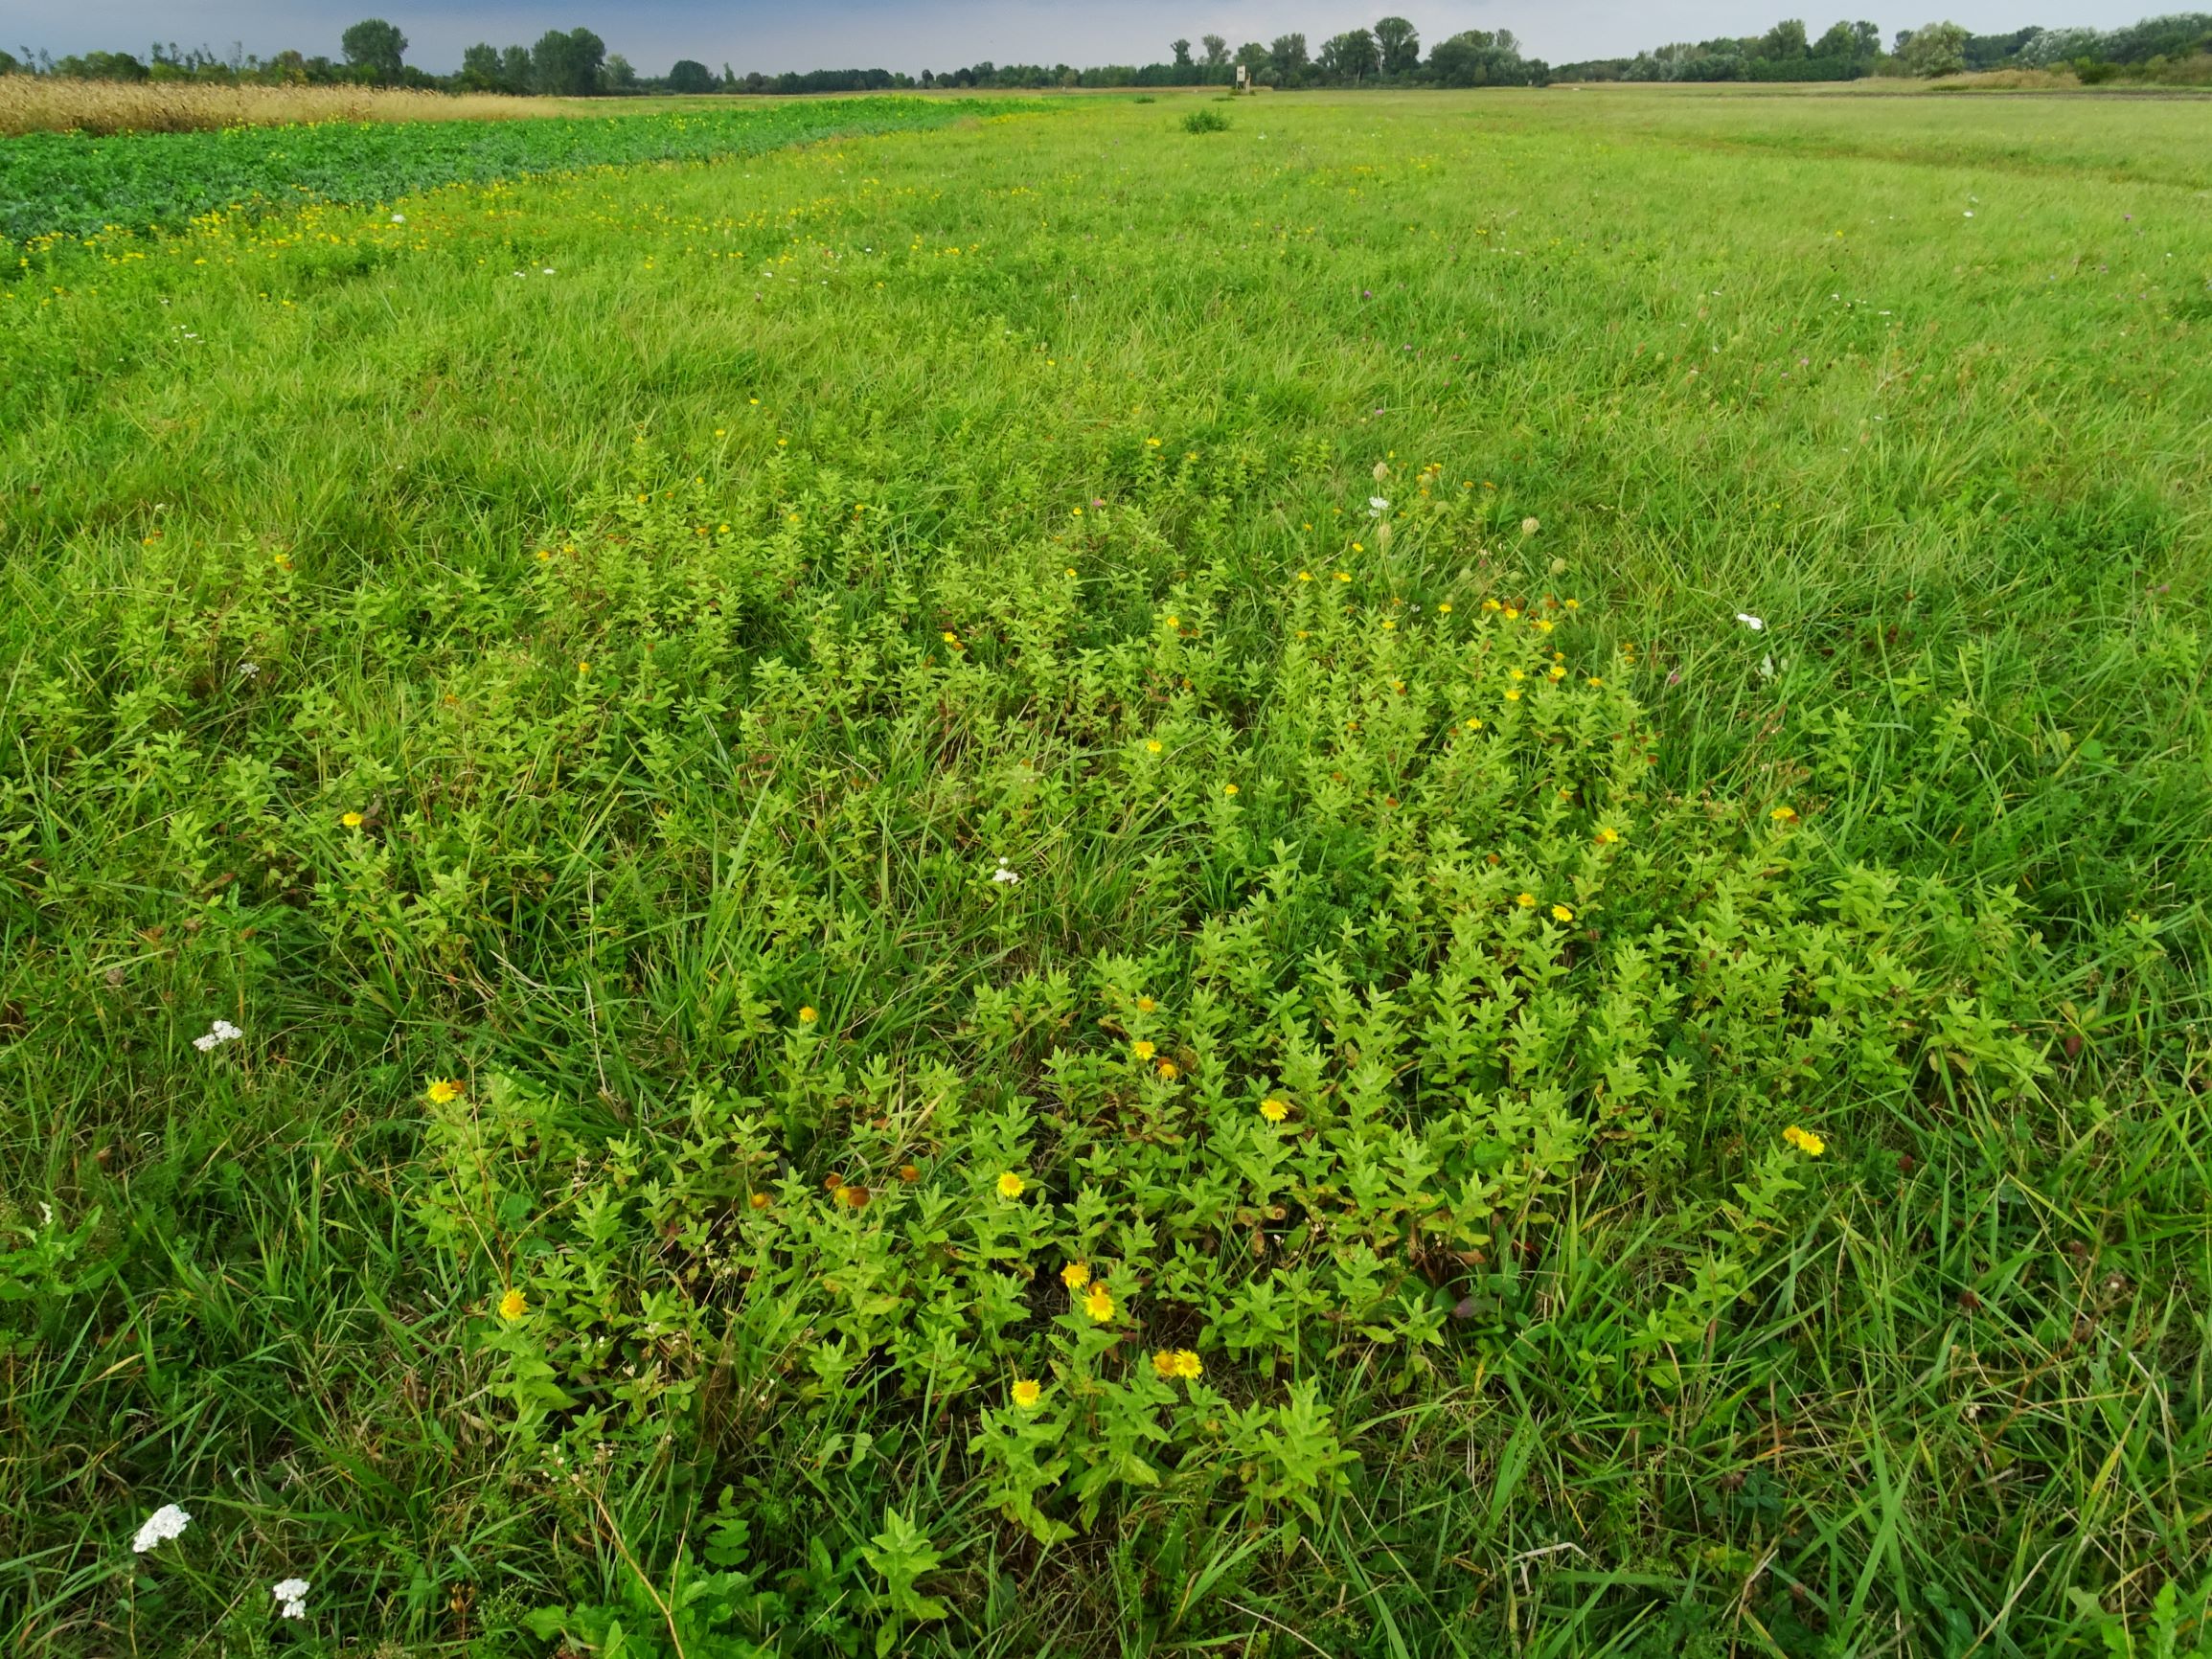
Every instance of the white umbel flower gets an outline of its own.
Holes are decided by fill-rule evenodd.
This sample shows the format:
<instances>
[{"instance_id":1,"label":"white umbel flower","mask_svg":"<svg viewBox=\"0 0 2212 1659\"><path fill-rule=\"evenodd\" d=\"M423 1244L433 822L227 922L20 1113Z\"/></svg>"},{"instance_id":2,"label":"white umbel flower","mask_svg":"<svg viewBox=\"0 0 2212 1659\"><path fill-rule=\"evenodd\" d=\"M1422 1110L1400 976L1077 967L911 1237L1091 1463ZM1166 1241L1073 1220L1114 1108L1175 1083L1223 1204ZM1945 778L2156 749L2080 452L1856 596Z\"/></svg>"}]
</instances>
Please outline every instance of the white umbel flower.
<instances>
[{"instance_id":1,"label":"white umbel flower","mask_svg":"<svg viewBox=\"0 0 2212 1659\"><path fill-rule=\"evenodd\" d=\"M1389 499L1380 496L1371 496L1369 504L1370 518L1379 519L1389 511L1391 505Z\"/></svg>"},{"instance_id":2,"label":"white umbel flower","mask_svg":"<svg viewBox=\"0 0 2212 1659\"><path fill-rule=\"evenodd\" d=\"M152 1513L139 1529L132 1541L133 1552L143 1555L163 1542L179 1536L187 1530L192 1518L188 1512L174 1503L162 1507Z\"/></svg>"},{"instance_id":3,"label":"white umbel flower","mask_svg":"<svg viewBox=\"0 0 2212 1659\"><path fill-rule=\"evenodd\" d=\"M194 1046L203 1053L211 1052L222 1044L239 1039L243 1035L241 1029L225 1020L218 1018L213 1021L210 1031L194 1039Z\"/></svg>"},{"instance_id":4,"label":"white umbel flower","mask_svg":"<svg viewBox=\"0 0 2212 1659\"><path fill-rule=\"evenodd\" d=\"M288 1619L304 1619L306 1611L305 1599L311 1587L309 1581L296 1577L278 1581L271 1588L271 1593L278 1602L280 1615Z\"/></svg>"},{"instance_id":5,"label":"white umbel flower","mask_svg":"<svg viewBox=\"0 0 2212 1659\"><path fill-rule=\"evenodd\" d=\"M1015 884L1021 879L1018 874L1009 868L1007 860L1002 857L998 861L998 865L990 877L993 883L1004 884Z\"/></svg>"},{"instance_id":6,"label":"white umbel flower","mask_svg":"<svg viewBox=\"0 0 2212 1659\"><path fill-rule=\"evenodd\" d=\"M1767 625L1762 618L1748 613L1737 612L1736 619L1739 623L1755 631L1763 631Z\"/></svg>"}]
</instances>

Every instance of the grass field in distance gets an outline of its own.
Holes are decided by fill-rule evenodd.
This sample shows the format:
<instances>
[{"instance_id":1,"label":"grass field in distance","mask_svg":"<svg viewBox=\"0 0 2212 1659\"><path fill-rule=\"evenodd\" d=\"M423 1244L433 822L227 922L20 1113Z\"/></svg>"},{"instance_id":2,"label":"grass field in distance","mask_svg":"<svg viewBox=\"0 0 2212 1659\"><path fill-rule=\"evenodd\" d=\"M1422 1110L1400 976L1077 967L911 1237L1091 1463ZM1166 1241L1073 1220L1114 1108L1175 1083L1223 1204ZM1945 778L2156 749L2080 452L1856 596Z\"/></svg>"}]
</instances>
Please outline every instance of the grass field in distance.
<instances>
[{"instance_id":1,"label":"grass field in distance","mask_svg":"<svg viewBox=\"0 0 2212 1659\"><path fill-rule=\"evenodd\" d=\"M1185 132L1186 100L1092 100L943 129L224 221L176 239L27 247L0 299L0 1079L3 1083L0 1627L21 1652L1881 1654L2191 1652L2208 1589L2205 914L2212 808L2205 676L2212 155L2194 103L1549 92L1239 101L1223 132ZM132 1534L171 1502L192 1524L139 1555Z\"/></svg>"}]
</instances>

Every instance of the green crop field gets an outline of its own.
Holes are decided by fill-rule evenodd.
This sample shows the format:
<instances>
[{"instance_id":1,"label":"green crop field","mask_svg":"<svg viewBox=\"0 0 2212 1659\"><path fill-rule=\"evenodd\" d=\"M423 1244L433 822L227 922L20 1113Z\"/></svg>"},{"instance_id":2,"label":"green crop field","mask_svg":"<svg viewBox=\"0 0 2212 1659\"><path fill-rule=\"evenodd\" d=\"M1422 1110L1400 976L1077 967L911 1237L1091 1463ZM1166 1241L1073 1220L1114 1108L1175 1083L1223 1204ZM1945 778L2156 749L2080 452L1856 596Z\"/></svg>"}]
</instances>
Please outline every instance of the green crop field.
<instances>
[{"instance_id":1,"label":"green crop field","mask_svg":"<svg viewBox=\"0 0 2212 1659\"><path fill-rule=\"evenodd\" d=\"M0 261L0 1628L17 1653L599 1655L2176 1655L2200 1651L2212 1566L2211 966L2212 148L2202 103L1554 90L880 108L859 134L804 105L717 155L487 180L435 128L314 129L321 200L79 242L59 209ZM0 139L21 214L129 178L142 222L197 198L167 152Z\"/></svg>"}]
</instances>

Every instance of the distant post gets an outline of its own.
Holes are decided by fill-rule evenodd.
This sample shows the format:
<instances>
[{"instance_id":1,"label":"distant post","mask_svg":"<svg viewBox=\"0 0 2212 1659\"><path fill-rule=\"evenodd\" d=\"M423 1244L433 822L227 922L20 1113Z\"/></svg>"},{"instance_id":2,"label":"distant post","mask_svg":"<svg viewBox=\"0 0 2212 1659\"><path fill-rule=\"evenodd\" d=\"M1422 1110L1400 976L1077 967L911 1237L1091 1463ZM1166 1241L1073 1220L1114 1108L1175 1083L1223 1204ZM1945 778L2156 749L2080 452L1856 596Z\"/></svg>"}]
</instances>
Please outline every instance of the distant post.
<instances>
[{"instance_id":1,"label":"distant post","mask_svg":"<svg viewBox=\"0 0 2212 1659\"><path fill-rule=\"evenodd\" d=\"M1236 94L1244 94L1249 92L1249 65L1240 62L1237 66L1237 75L1235 88Z\"/></svg>"}]
</instances>

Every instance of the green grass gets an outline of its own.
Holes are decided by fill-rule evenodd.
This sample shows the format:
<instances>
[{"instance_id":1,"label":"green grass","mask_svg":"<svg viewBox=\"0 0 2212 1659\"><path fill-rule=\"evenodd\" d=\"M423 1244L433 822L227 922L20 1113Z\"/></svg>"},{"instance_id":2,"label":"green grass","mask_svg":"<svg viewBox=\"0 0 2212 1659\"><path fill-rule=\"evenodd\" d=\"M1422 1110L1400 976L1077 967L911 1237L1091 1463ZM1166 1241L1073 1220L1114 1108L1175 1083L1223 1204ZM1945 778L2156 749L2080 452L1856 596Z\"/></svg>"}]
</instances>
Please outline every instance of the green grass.
<instances>
[{"instance_id":1,"label":"green grass","mask_svg":"<svg viewBox=\"0 0 2212 1659\"><path fill-rule=\"evenodd\" d=\"M0 299L0 1066L1 1627L20 1651L613 1651L675 1653L2022 1654L2191 1650L2208 1580L2205 891L2212 887L2205 565L2212 185L2191 105L1563 92L1256 99L1220 133L1125 101L747 156L427 192L381 215L331 206L174 239L28 248ZM141 1558L130 1534L169 1501L195 1524ZM1059 1278L1078 1259L1112 1288L1100 1323ZM274 1618L270 1582L312 1580L304 1625ZM1186 1349L1203 1375L1161 1380L1149 1355Z\"/></svg>"}]
</instances>

